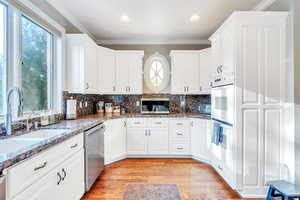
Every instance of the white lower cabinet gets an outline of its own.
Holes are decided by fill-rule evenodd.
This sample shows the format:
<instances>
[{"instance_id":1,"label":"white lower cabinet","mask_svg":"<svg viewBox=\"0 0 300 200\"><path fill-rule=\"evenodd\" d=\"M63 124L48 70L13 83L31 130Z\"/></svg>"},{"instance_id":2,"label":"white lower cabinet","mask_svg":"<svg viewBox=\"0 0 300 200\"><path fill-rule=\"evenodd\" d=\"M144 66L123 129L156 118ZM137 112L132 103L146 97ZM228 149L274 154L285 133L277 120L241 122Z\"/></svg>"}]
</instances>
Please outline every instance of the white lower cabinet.
<instances>
[{"instance_id":1,"label":"white lower cabinet","mask_svg":"<svg viewBox=\"0 0 300 200\"><path fill-rule=\"evenodd\" d=\"M106 165L124 158L126 155L126 120L124 119L112 119L114 120L109 120L105 122L105 130L106 128L105 135L104 149L105 159L105 165Z\"/></svg>"},{"instance_id":2,"label":"white lower cabinet","mask_svg":"<svg viewBox=\"0 0 300 200\"><path fill-rule=\"evenodd\" d=\"M50 200L54 199L75 200L80 199L83 195L85 191L84 182L84 159L83 138L83 133L70 139L63 143L53 147L47 151L41 153L35 157L24 161L20 164L12 167L7 170L7 199L12 200ZM42 165L37 165L31 170L32 172L31 177L36 177L36 179L22 179L22 177L30 171L26 172L26 166L31 167L32 163L35 163L36 158L50 161L44 161ZM49 154L49 153L58 158L57 160L49 160ZM68 157L61 161L62 153L70 155ZM70 150L64 152L63 147ZM19 183L15 182L17 177L21 177L18 179ZM23 187L13 187L18 185Z\"/></svg>"},{"instance_id":3,"label":"white lower cabinet","mask_svg":"<svg viewBox=\"0 0 300 200\"><path fill-rule=\"evenodd\" d=\"M199 119L191 119L192 124L191 131L191 152L193 156L197 159L204 160L202 161L210 162L211 158L211 120Z\"/></svg>"},{"instance_id":4,"label":"white lower cabinet","mask_svg":"<svg viewBox=\"0 0 300 200\"><path fill-rule=\"evenodd\" d=\"M147 154L147 142L148 144L147 129L145 128L131 128L127 130L127 154L130 155L142 155Z\"/></svg>"},{"instance_id":5,"label":"white lower cabinet","mask_svg":"<svg viewBox=\"0 0 300 200\"><path fill-rule=\"evenodd\" d=\"M167 128L151 128L153 129L149 130L148 143L148 154L160 155L161 154L165 155L169 153L169 142L168 137L169 137Z\"/></svg>"},{"instance_id":6,"label":"white lower cabinet","mask_svg":"<svg viewBox=\"0 0 300 200\"><path fill-rule=\"evenodd\" d=\"M128 127L127 130L127 155L166 155L169 153L169 138L168 123L168 119L163 119L159 120L152 118L133 118L127 120Z\"/></svg>"}]
</instances>

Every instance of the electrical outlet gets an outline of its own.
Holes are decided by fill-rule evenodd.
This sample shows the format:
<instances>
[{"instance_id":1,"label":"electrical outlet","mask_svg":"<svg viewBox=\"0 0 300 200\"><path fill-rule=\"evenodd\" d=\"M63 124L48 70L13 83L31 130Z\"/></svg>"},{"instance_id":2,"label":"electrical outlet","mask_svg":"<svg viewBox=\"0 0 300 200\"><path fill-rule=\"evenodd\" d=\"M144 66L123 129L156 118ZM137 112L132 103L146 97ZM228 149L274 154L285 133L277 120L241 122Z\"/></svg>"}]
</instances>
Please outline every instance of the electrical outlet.
<instances>
[{"instance_id":1,"label":"electrical outlet","mask_svg":"<svg viewBox=\"0 0 300 200\"><path fill-rule=\"evenodd\" d=\"M89 107L88 106L88 102L86 100L85 102L85 108Z\"/></svg>"},{"instance_id":2,"label":"electrical outlet","mask_svg":"<svg viewBox=\"0 0 300 200\"><path fill-rule=\"evenodd\" d=\"M82 102L79 102L79 107L82 108L83 106Z\"/></svg>"},{"instance_id":3,"label":"electrical outlet","mask_svg":"<svg viewBox=\"0 0 300 200\"><path fill-rule=\"evenodd\" d=\"M136 106L140 106L140 101L136 101Z\"/></svg>"}]
</instances>

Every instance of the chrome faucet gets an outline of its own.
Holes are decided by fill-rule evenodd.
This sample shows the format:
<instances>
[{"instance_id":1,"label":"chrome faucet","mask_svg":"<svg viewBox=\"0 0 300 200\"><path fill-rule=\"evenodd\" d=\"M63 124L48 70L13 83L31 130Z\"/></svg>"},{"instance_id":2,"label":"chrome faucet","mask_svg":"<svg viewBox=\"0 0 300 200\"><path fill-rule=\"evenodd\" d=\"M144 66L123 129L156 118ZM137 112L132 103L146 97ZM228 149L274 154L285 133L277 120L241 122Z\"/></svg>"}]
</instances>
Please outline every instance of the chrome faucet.
<instances>
[{"instance_id":1,"label":"chrome faucet","mask_svg":"<svg viewBox=\"0 0 300 200\"><path fill-rule=\"evenodd\" d=\"M12 135L12 106L10 100L11 102L11 99L12 95L15 91L18 96L18 111L17 115L18 117L21 116L22 112L22 107L23 107L22 103L22 99L21 90L19 88L15 87L9 90L7 94L6 105L5 125L6 131L6 135Z\"/></svg>"}]
</instances>

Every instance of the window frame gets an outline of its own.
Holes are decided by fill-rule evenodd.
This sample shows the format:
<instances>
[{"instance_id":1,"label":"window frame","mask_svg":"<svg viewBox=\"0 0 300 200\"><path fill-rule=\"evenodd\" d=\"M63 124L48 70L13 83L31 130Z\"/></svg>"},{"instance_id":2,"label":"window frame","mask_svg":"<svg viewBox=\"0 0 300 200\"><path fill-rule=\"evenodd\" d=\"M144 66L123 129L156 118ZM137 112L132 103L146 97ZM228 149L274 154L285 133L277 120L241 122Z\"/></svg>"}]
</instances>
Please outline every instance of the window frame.
<instances>
[{"instance_id":1,"label":"window frame","mask_svg":"<svg viewBox=\"0 0 300 200\"><path fill-rule=\"evenodd\" d=\"M156 52L147 59L145 63L144 72L144 80L145 84L151 91L152 92L156 93L160 93L165 90L166 90L169 85L170 81L171 72L170 71L170 66L168 61L165 56L162 55L157 52ZM159 87L155 87L152 83L150 79L150 71L152 67L152 63L154 62L157 61L161 63L163 70L164 78L163 76L162 82Z\"/></svg>"},{"instance_id":2,"label":"window frame","mask_svg":"<svg viewBox=\"0 0 300 200\"><path fill-rule=\"evenodd\" d=\"M55 35L47 29L35 21L25 14L21 12L20 13L20 21L19 27L20 25L20 30L19 34L20 36L19 45L20 65L18 69L20 74L18 88L22 88L22 77L23 57L22 52L23 54L23 49L22 40L23 42L22 33L22 22L23 18L29 21L35 25L39 27L45 31L50 34L51 39L50 40L50 51L48 56L50 56L51 57L47 66L47 73L49 73L49 75L47 75L47 83L48 81L47 88L47 108L46 110L32 111L26 111L22 113L26 115L33 112L38 113L46 112L50 112L54 109L53 101L54 91L53 93L54 87L54 80L55 82L54 75L54 70L55 66L54 64L55 54L54 45L55 39Z\"/></svg>"},{"instance_id":3,"label":"window frame","mask_svg":"<svg viewBox=\"0 0 300 200\"><path fill-rule=\"evenodd\" d=\"M22 87L22 75L21 77L22 69L22 20L22 15L46 31L51 34L51 64L50 78L48 75L48 83L50 80L50 84L46 84L52 89L50 91L47 87L48 93L48 110L34 111L34 115L31 115L33 111L23 112L22 116L18 118L14 118L13 121L23 120L29 117L39 117L44 115L53 114L63 114L63 107L62 109L63 102L62 93L64 84L63 80L65 59L62 57L64 56L65 42L64 37L65 33L65 29L57 24L53 23L49 17L43 13L40 14L48 22L56 27L60 30L61 35L57 35L46 27L42 25L17 8L16 8L4 0L0 0L0 3L7 7L6 12L6 74L6 79L5 83L6 89L5 94L12 87ZM2 115L0 112L0 123L3 122L7 107L5 104L7 100L4 100L4 112ZM15 110L17 103L16 99L12 99L12 104ZM35 7L29 6L30 9L36 9Z\"/></svg>"}]
</instances>

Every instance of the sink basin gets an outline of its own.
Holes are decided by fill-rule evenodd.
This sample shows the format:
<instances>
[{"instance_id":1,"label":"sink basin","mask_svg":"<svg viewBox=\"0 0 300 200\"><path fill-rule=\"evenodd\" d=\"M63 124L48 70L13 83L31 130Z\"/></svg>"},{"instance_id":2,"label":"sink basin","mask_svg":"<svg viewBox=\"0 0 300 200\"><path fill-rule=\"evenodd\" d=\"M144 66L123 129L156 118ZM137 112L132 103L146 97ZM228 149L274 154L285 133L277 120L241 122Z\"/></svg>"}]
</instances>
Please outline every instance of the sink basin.
<instances>
[{"instance_id":1,"label":"sink basin","mask_svg":"<svg viewBox=\"0 0 300 200\"><path fill-rule=\"evenodd\" d=\"M18 136L14 139L44 139L48 139L61 135L69 130L67 129L42 129L40 130L34 131L27 134L21 135L22 136Z\"/></svg>"},{"instance_id":2,"label":"sink basin","mask_svg":"<svg viewBox=\"0 0 300 200\"><path fill-rule=\"evenodd\" d=\"M13 156L24 151L30 150L30 149L38 146L45 142L49 139L55 138L55 137L59 136L68 131L68 129L43 129L35 131L26 134L7 139L0 140L0 162Z\"/></svg>"},{"instance_id":3,"label":"sink basin","mask_svg":"<svg viewBox=\"0 0 300 200\"><path fill-rule=\"evenodd\" d=\"M29 149L40 143L43 140L41 139L24 139L26 140L11 138L13 139L8 139L0 140L0 161L8 158L14 154L15 153Z\"/></svg>"}]
</instances>

